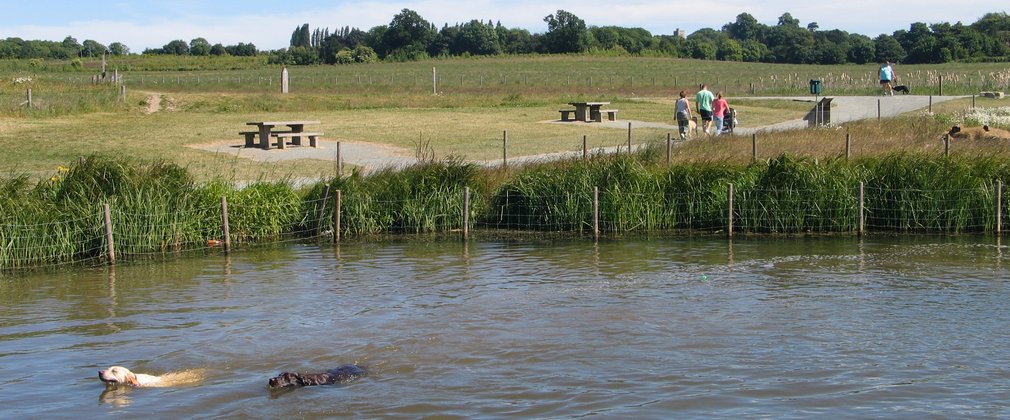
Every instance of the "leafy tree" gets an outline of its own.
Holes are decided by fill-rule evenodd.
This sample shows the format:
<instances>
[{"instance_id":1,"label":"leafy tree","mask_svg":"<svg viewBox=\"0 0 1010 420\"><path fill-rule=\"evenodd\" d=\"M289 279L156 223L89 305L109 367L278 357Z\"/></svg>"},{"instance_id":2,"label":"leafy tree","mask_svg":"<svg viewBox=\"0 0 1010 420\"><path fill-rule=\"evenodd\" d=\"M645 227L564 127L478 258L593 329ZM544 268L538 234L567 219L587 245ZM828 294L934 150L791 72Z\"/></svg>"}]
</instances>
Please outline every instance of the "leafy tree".
<instances>
[{"instance_id":1,"label":"leafy tree","mask_svg":"<svg viewBox=\"0 0 1010 420\"><path fill-rule=\"evenodd\" d=\"M535 52L538 48L538 38L532 35L528 30L522 29L508 29L504 39L500 39L503 43L503 49L506 54L529 54Z\"/></svg>"},{"instance_id":2,"label":"leafy tree","mask_svg":"<svg viewBox=\"0 0 1010 420\"><path fill-rule=\"evenodd\" d=\"M741 45L741 52L742 60L746 62L750 62L773 61L768 58L770 51L766 45L754 39L744 41Z\"/></svg>"},{"instance_id":3,"label":"leafy tree","mask_svg":"<svg viewBox=\"0 0 1010 420\"><path fill-rule=\"evenodd\" d=\"M211 49L211 44L203 37L192 39L189 45L190 54L196 56L206 56L210 55Z\"/></svg>"},{"instance_id":4,"label":"leafy tree","mask_svg":"<svg viewBox=\"0 0 1010 420\"><path fill-rule=\"evenodd\" d=\"M849 42L850 47L847 61L859 64L866 64L874 61L876 51L873 40L863 35L851 35Z\"/></svg>"},{"instance_id":5,"label":"leafy tree","mask_svg":"<svg viewBox=\"0 0 1010 420\"><path fill-rule=\"evenodd\" d=\"M386 56L394 55L402 59L413 59L418 58L420 54L426 54L427 47L434 38L436 33L429 22L424 19L415 11L408 9L402 9L392 20L382 35L382 53Z\"/></svg>"},{"instance_id":6,"label":"leafy tree","mask_svg":"<svg viewBox=\"0 0 1010 420\"><path fill-rule=\"evenodd\" d=\"M796 20L788 11L778 18L778 26L799 27L800 22L797 18Z\"/></svg>"},{"instance_id":7,"label":"leafy tree","mask_svg":"<svg viewBox=\"0 0 1010 420\"><path fill-rule=\"evenodd\" d=\"M548 30L543 36L543 45L547 52L552 53L577 53L584 52L589 49L590 39L585 22L572 13L562 10L558 10L556 14L552 14L545 17L544 20L548 25Z\"/></svg>"},{"instance_id":8,"label":"leafy tree","mask_svg":"<svg viewBox=\"0 0 1010 420\"><path fill-rule=\"evenodd\" d=\"M99 57L108 52L108 48L94 40L85 40L82 44L80 52L80 56L93 57Z\"/></svg>"},{"instance_id":9,"label":"leafy tree","mask_svg":"<svg viewBox=\"0 0 1010 420\"><path fill-rule=\"evenodd\" d=\"M763 38L762 34L765 30L766 26L761 24L751 15L747 13L740 13L734 22L723 26L723 31L727 33L730 37L739 41L758 40Z\"/></svg>"},{"instance_id":10,"label":"leafy tree","mask_svg":"<svg viewBox=\"0 0 1010 420\"><path fill-rule=\"evenodd\" d=\"M716 55L717 59L725 61L743 61L743 48L741 44L735 40L727 38L721 41L718 45Z\"/></svg>"},{"instance_id":11,"label":"leafy tree","mask_svg":"<svg viewBox=\"0 0 1010 420\"><path fill-rule=\"evenodd\" d=\"M472 20L460 27L456 41L454 50L467 52L477 55L496 55L502 52L501 45L499 41L497 32L494 27L489 24L485 24L477 20Z\"/></svg>"},{"instance_id":12,"label":"leafy tree","mask_svg":"<svg viewBox=\"0 0 1010 420\"><path fill-rule=\"evenodd\" d=\"M900 44L894 36L882 34L874 40L875 48L875 62L882 62L887 61L896 62L900 62L905 59L906 53Z\"/></svg>"},{"instance_id":13,"label":"leafy tree","mask_svg":"<svg viewBox=\"0 0 1010 420\"><path fill-rule=\"evenodd\" d=\"M212 46L211 45L210 54L214 56L223 56L228 54L228 53L224 46L220 43L217 43Z\"/></svg>"},{"instance_id":14,"label":"leafy tree","mask_svg":"<svg viewBox=\"0 0 1010 420\"><path fill-rule=\"evenodd\" d=\"M188 55L190 51L189 50L189 45L185 41L181 40L173 40L164 46L161 50L163 54L176 55Z\"/></svg>"},{"instance_id":15,"label":"leafy tree","mask_svg":"<svg viewBox=\"0 0 1010 420\"><path fill-rule=\"evenodd\" d=\"M703 60L712 60L716 59L717 47L713 42L702 39L694 39L692 40L688 40L688 47L690 51L690 57Z\"/></svg>"},{"instance_id":16,"label":"leafy tree","mask_svg":"<svg viewBox=\"0 0 1010 420\"><path fill-rule=\"evenodd\" d=\"M306 23L301 26L295 29L292 34L289 47L310 47L311 45L309 25Z\"/></svg>"},{"instance_id":17,"label":"leafy tree","mask_svg":"<svg viewBox=\"0 0 1010 420\"><path fill-rule=\"evenodd\" d=\"M112 42L108 47L110 53L115 56L119 56L128 55L130 52L129 48L124 44L120 42Z\"/></svg>"},{"instance_id":18,"label":"leafy tree","mask_svg":"<svg viewBox=\"0 0 1010 420\"><path fill-rule=\"evenodd\" d=\"M236 45L226 46L225 49L228 54L235 56L253 56L257 55L257 50L254 44L250 43L246 44L241 42Z\"/></svg>"}]
</instances>

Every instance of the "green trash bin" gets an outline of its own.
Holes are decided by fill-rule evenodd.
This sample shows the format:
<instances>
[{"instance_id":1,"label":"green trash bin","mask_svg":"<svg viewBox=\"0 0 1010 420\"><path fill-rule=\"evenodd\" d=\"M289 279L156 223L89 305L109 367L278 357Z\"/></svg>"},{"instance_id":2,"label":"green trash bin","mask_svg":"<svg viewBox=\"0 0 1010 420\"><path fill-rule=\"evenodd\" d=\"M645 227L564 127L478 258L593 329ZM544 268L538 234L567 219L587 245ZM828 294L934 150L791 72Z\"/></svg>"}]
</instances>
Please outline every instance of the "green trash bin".
<instances>
[{"instance_id":1,"label":"green trash bin","mask_svg":"<svg viewBox=\"0 0 1010 420\"><path fill-rule=\"evenodd\" d=\"M809 81L810 87L810 94L816 95L820 95L822 91L822 81L820 80L811 80Z\"/></svg>"}]
</instances>

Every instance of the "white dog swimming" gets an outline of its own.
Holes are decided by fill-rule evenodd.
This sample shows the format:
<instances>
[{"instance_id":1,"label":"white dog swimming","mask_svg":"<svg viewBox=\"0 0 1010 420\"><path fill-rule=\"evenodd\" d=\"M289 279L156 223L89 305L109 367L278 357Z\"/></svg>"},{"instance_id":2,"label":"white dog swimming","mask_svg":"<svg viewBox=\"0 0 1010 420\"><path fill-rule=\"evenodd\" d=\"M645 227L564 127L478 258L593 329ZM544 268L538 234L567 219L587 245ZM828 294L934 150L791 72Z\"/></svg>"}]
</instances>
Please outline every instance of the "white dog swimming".
<instances>
[{"instance_id":1,"label":"white dog swimming","mask_svg":"<svg viewBox=\"0 0 1010 420\"><path fill-rule=\"evenodd\" d=\"M105 370L99 370L98 375L100 380L109 386L122 385L127 385L137 387L163 387L183 385L195 383L202 381L204 375L203 370L199 369L166 374L159 376L145 374L135 373L124 367L120 366L113 366Z\"/></svg>"}]
</instances>

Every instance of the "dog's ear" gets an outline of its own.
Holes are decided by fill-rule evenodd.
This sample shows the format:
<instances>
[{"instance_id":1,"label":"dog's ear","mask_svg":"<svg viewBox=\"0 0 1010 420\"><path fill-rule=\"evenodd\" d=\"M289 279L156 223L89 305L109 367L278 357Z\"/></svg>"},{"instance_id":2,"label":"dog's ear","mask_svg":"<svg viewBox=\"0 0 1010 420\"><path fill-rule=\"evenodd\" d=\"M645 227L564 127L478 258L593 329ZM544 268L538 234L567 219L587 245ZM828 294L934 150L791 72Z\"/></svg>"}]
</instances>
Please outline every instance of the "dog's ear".
<instances>
[{"instance_id":1,"label":"dog's ear","mask_svg":"<svg viewBox=\"0 0 1010 420\"><path fill-rule=\"evenodd\" d=\"M955 125L949 130L948 134L953 134L961 131L961 129L959 125Z\"/></svg>"},{"instance_id":2,"label":"dog's ear","mask_svg":"<svg viewBox=\"0 0 1010 420\"><path fill-rule=\"evenodd\" d=\"M127 373L126 378L127 382L131 385L136 386L140 386L140 383L137 377L134 373L130 372L131 373Z\"/></svg>"}]
</instances>

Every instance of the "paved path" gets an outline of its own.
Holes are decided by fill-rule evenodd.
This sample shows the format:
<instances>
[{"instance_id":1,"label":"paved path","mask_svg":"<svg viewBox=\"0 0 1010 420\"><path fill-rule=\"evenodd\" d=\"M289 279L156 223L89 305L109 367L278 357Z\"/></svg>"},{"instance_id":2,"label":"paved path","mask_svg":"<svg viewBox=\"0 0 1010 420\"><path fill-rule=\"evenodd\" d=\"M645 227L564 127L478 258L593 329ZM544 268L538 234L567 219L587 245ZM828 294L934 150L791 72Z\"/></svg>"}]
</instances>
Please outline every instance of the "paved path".
<instances>
[{"instance_id":1,"label":"paved path","mask_svg":"<svg viewBox=\"0 0 1010 420\"><path fill-rule=\"evenodd\" d=\"M877 118L879 100L881 118L888 118L928 108L931 100L935 104L958 98L957 96L933 96L901 95L897 96L834 96L831 111L831 124L837 124L859 120ZM266 162L305 159L335 160L337 156L336 141L319 139L319 148L303 147L290 147L283 150L275 149L246 148L232 141L190 146L198 149L238 156ZM363 167L367 171L409 166L417 162L414 151L390 146L365 142L341 141L340 156L344 163ZM809 124L804 118L761 127L738 127L734 134L747 136L753 133L807 128ZM678 126L670 124L638 121L618 120L591 124L595 127L626 130L630 121L632 128L653 128L668 129L676 133ZM569 151L530 156L509 158L510 163L519 164L568 158L581 156L581 151ZM810 96L800 97L772 97L747 99L772 99L808 101L813 109L814 101ZM500 160L474 161L482 166L496 166L500 164ZM602 149L603 153L618 151L619 146ZM575 122L557 122L561 124L582 124Z\"/></svg>"}]
</instances>

